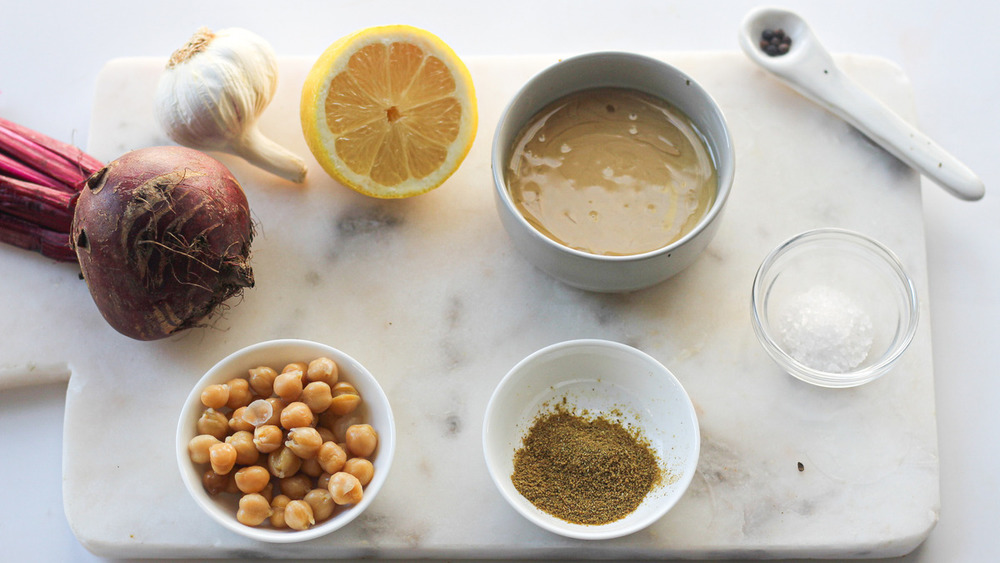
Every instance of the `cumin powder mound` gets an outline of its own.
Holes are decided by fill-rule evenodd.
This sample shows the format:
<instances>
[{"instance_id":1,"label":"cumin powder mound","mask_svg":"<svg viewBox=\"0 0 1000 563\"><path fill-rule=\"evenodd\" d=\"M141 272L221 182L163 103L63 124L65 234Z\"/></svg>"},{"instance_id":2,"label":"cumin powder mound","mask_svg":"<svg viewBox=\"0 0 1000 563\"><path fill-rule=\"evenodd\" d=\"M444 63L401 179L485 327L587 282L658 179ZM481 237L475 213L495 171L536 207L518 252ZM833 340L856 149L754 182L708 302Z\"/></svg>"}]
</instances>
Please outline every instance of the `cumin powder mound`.
<instances>
[{"instance_id":1,"label":"cumin powder mound","mask_svg":"<svg viewBox=\"0 0 1000 563\"><path fill-rule=\"evenodd\" d=\"M553 412L538 416L523 441L523 445L515 454L512 481L516 489L536 507L571 524L600 525L618 520L633 512L661 477L656 457L645 440L640 440L620 424L601 417L587 419L558 408Z\"/></svg>"}]
</instances>

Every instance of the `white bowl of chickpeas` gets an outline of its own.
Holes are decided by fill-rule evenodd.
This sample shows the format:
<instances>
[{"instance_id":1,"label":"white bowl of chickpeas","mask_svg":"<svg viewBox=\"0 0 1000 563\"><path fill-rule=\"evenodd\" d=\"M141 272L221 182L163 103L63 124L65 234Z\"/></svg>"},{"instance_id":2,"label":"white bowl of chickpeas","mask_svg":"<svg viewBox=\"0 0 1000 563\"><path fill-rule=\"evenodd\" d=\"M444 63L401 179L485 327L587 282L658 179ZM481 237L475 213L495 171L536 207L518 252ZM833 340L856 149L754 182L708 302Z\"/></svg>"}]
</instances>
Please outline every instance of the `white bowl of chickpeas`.
<instances>
[{"instance_id":1,"label":"white bowl of chickpeas","mask_svg":"<svg viewBox=\"0 0 1000 563\"><path fill-rule=\"evenodd\" d=\"M341 528L362 513L373 500L386 479L395 449L394 421L387 396L370 372L350 356L330 346L305 340L287 339L259 343L234 352L211 368L194 387L182 409L177 432L177 457L182 479L195 501L215 520L232 531L260 541L284 543L313 539Z\"/></svg>"}]
</instances>

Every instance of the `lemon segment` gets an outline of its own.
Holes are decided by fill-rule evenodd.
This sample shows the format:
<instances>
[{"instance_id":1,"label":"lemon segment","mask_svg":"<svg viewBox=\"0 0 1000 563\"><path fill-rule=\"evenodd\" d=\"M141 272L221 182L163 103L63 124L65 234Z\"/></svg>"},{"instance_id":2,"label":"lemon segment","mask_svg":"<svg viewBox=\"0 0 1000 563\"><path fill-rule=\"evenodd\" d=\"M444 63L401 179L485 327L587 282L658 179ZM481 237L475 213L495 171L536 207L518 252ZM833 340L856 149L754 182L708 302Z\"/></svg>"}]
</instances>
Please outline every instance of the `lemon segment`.
<instances>
[{"instance_id":1,"label":"lemon segment","mask_svg":"<svg viewBox=\"0 0 1000 563\"><path fill-rule=\"evenodd\" d=\"M464 63L441 39L422 29L404 25L365 28L333 43L318 59L308 74L303 87L300 110L303 133L310 150L324 170L339 182L361 193L378 198L404 198L424 193L439 186L458 169L471 148L476 132L478 116L473 81Z\"/></svg>"}]
</instances>

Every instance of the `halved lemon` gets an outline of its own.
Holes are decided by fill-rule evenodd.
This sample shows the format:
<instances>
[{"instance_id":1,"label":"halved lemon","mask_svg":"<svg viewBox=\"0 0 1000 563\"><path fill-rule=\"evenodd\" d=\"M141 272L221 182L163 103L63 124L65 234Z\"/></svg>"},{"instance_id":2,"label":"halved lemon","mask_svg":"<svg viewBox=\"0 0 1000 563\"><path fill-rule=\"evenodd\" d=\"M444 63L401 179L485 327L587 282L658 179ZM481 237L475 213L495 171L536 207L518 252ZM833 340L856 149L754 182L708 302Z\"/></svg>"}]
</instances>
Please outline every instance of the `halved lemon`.
<instances>
[{"instance_id":1,"label":"halved lemon","mask_svg":"<svg viewBox=\"0 0 1000 563\"><path fill-rule=\"evenodd\" d=\"M304 136L311 151L326 172L341 183L366 195L382 198L404 198L424 193L439 186L456 171L468 153L475 137L478 117L473 82L466 66L448 45L428 31L405 25L366 28L336 41L320 56L307 76L302 93L300 113Z\"/></svg>"}]
</instances>

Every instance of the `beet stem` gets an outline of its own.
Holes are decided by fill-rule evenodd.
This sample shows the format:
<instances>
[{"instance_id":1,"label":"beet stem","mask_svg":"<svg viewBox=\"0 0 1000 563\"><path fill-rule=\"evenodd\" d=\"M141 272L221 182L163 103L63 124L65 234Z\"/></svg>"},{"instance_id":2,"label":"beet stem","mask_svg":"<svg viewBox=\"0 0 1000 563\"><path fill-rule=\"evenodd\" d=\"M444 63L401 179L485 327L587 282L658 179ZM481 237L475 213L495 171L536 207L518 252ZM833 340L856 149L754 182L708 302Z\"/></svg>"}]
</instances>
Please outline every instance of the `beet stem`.
<instances>
[{"instance_id":1,"label":"beet stem","mask_svg":"<svg viewBox=\"0 0 1000 563\"><path fill-rule=\"evenodd\" d=\"M27 250L37 252L51 259L64 262L78 262L75 252L70 246L69 233L57 232L0 211L0 241Z\"/></svg>"},{"instance_id":2,"label":"beet stem","mask_svg":"<svg viewBox=\"0 0 1000 563\"><path fill-rule=\"evenodd\" d=\"M0 210L54 231L69 234L76 202L80 194L74 194L10 177L0 175Z\"/></svg>"},{"instance_id":3,"label":"beet stem","mask_svg":"<svg viewBox=\"0 0 1000 563\"><path fill-rule=\"evenodd\" d=\"M71 190L67 186L45 174L34 169L0 152L0 174L6 175L31 182L35 184L66 191Z\"/></svg>"},{"instance_id":4,"label":"beet stem","mask_svg":"<svg viewBox=\"0 0 1000 563\"><path fill-rule=\"evenodd\" d=\"M79 191L89 175L84 172L81 167L66 160L63 156L0 124L0 150L25 165L52 177L62 183L69 189L73 191Z\"/></svg>"},{"instance_id":5,"label":"beet stem","mask_svg":"<svg viewBox=\"0 0 1000 563\"><path fill-rule=\"evenodd\" d=\"M0 126L21 136L37 144L58 155L82 172L83 177L88 177L103 168L104 164L97 159L75 146L58 140L24 126L0 117Z\"/></svg>"},{"instance_id":6,"label":"beet stem","mask_svg":"<svg viewBox=\"0 0 1000 563\"><path fill-rule=\"evenodd\" d=\"M90 176L103 168L103 164L78 148L0 117L0 242L37 252L60 261L77 261L75 252L70 243L70 230L79 193Z\"/></svg>"}]
</instances>

